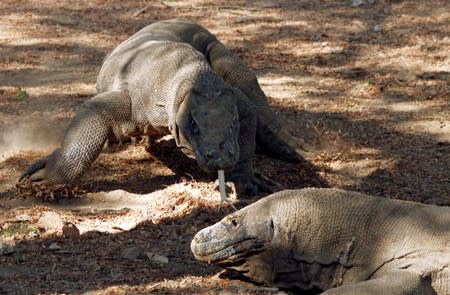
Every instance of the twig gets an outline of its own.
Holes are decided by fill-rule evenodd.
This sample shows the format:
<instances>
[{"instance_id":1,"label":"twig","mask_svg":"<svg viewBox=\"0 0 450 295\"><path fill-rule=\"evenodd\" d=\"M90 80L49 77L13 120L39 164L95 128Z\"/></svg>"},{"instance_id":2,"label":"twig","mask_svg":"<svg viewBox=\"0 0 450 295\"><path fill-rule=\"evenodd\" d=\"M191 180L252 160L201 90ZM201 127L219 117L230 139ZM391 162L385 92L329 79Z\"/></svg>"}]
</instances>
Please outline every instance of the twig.
<instances>
[{"instance_id":1,"label":"twig","mask_svg":"<svg viewBox=\"0 0 450 295\"><path fill-rule=\"evenodd\" d=\"M321 131L317 128L315 123L312 123L311 125L316 132L319 136L322 136L323 132L319 132ZM316 123L318 124L321 122Z\"/></svg>"},{"instance_id":2,"label":"twig","mask_svg":"<svg viewBox=\"0 0 450 295\"><path fill-rule=\"evenodd\" d=\"M140 14L144 14L150 6L152 4L149 4L147 5L143 8L134 13L133 16L136 17L140 15Z\"/></svg>"},{"instance_id":3,"label":"twig","mask_svg":"<svg viewBox=\"0 0 450 295\"><path fill-rule=\"evenodd\" d=\"M213 9L219 11L227 11L231 13L242 14L249 16L250 15L249 11L255 11L258 9L254 8L245 8L234 6L225 6L219 7L221 6L206 5L196 6L195 4L187 5L175 5L171 4L166 1L161 1L160 3L165 6L169 8L176 9Z\"/></svg>"}]
</instances>

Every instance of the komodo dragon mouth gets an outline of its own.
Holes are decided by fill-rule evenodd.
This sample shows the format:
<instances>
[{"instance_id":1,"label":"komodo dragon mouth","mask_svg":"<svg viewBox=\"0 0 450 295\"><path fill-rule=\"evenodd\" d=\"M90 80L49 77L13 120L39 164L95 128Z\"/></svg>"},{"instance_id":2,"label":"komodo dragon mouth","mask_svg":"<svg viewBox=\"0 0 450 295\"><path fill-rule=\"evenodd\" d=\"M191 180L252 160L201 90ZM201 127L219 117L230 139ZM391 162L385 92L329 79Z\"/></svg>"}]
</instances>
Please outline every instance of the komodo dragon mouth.
<instances>
[{"instance_id":1,"label":"komodo dragon mouth","mask_svg":"<svg viewBox=\"0 0 450 295\"><path fill-rule=\"evenodd\" d=\"M192 251L196 259L203 262L221 265L240 262L244 262L246 258L261 252L263 251L264 241L261 240L255 237L249 237L245 239L237 241L231 241L228 239L223 239L217 242L207 241L202 241L200 236L197 235L192 241L191 246Z\"/></svg>"}]
</instances>

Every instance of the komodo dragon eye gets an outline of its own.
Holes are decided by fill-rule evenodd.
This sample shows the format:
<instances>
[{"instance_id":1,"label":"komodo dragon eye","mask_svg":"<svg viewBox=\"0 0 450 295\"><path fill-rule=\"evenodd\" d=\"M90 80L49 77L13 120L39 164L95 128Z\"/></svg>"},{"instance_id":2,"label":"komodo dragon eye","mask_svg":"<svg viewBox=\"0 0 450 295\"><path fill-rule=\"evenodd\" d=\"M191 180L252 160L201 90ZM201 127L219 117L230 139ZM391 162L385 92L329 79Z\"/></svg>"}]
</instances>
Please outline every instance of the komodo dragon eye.
<instances>
[{"instance_id":1,"label":"komodo dragon eye","mask_svg":"<svg viewBox=\"0 0 450 295\"><path fill-rule=\"evenodd\" d=\"M239 224L237 220L236 219L232 219L230 222L233 226L237 227Z\"/></svg>"},{"instance_id":2,"label":"komodo dragon eye","mask_svg":"<svg viewBox=\"0 0 450 295\"><path fill-rule=\"evenodd\" d=\"M192 131L194 134L198 134L199 130L198 126L195 120L193 119L191 119L191 125Z\"/></svg>"}]
</instances>

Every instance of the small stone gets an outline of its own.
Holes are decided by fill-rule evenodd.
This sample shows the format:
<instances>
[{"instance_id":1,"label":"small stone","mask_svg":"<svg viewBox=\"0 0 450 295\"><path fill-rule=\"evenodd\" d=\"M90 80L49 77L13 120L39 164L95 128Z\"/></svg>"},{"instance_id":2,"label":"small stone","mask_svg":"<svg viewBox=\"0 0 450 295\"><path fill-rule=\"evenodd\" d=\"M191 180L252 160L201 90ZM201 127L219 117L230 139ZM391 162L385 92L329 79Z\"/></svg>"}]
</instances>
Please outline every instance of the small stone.
<instances>
[{"instance_id":1,"label":"small stone","mask_svg":"<svg viewBox=\"0 0 450 295\"><path fill-rule=\"evenodd\" d=\"M22 252L14 252L13 255L14 261L17 263L21 263L25 261L25 259Z\"/></svg>"},{"instance_id":2,"label":"small stone","mask_svg":"<svg viewBox=\"0 0 450 295\"><path fill-rule=\"evenodd\" d=\"M140 248L136 247L130 247L122 250L121 255L121 257L130 260L138 260L142 253L141 252Z\"/></svg>"},{"instance_id":3,"label":"small stone","mask_svg":"<svg viewBox=\"0 0 450 295\"><path fill-rule=\"evenodd\" d=\"M364 4L364 1L362 0L352 0L352 7L358 7Z\"/></svg>"},{"instance_id":4,"label":"small stone","mask_svg":"<svg viewBox=\"0 0 450 295\"><path fill-rule=\"evenodd\" d=\"M376 32L381 32L382 28L383 27L379 24L378 24L376 25L375 25L373 29L375 33Z\"/></svg>"},{"instance_id":5,"label":"small stone","mask_svg":"<svg viewBox=\"0 0 450 295\"><path fill-rule=\"evenodd\" d=\"M32 219L29 215L25 214L21 214L19 215L18 215L15 217L16 221L25 222L31 221Z\"/></svg>"},{"instance_id":6,"label":"small stone","mask_svg":"<svg viewBox=\"0 0 450 295\"><path fill-rule=\"evenodd\" d=\"M10 254L14 252L15 252L14 245L12 243L4 242L0 241L0 255L5 255Z\"/></svg>"},{"instance_id":7,"label":"small stone","mask_svg":"<svg viewBox=\"0 0 450 295\"><path fill-rule=\"evenodd\" d=\"M39 237L39 232L34 230L32 231L31 231L27 234L27 238L29 239L33 239Z\"/></svg>"},{"instance_id":8,"label":"small stone","mask_svg":"<svg viewBox=\"0 0 450 295\"><path fill-rule=\"evenodd\" d=\"M115 225L111 228L116 229L123 231L129 231L137 227L138 224L137 223L133 221L134 222L128 221L124 221L119 224Z\"/></svg>"},{"instance_id":9,"label":"small stone","mask_svg":"<svg viewBox=\"0 0 450 295\"><path fill-rule=\"evenodd\" d=\"M57 213L50 211L45 211L41 216L38 222L38 227L43 228L47 231L48 231L52 230L61 232L64 225L64 223L60 215Z\"/></svg>"},{"instance_id":10,"label":"small stone","mask_svg":"<svg viewBox=\"0 0 450 295\"><path fill-rule=\"evenodd\" d=\"M158 267L163 267L169 263L169 259L167 257L157 254L149 252L146 252L146 255L149 259L151 263L152 264Z\"/></svg>"},{"instance_id":11,"label":"small stone","mask_svg":"<svg viewBox=\"0 0 450 295\"><path fill-rule=\"evenodd\" d=\"M405 69L403 69L394 74L395 79L396 79L401 82L409 82L415 79L416 76L412 72Z\"/></svg>"},{"instance_id":12,"label":"small stone","mask_svg":"<svg viewBox=\"0 0 450 295\"><path fill-rule=\"evenodd\" d=\"M240 24L247 23L249 21L248 18L244 17L240 17L233 20L235 21L232 21L236 24Z\"/></svg>"},{"instance_id":13,"label":"small stone","mask_svg":"<svg viewBox=\"0 0 450 295\"><path fill-rule=\"evenodd\" d=\"M48 250L53 250L51 251L55 250L59 250L61 249L61 245L60 247L56 242L54 242L50 244L48 248Z\"/></svg>"},{"instance_id":14,"label":"small stone","mask_svg":"<svg viewBox=\"0 0 450 295\"><path fill-rule=\"evenodd\" d=\"M64 236L73 240L78 240L80 237L80 232L78 228L72 223L68 222L66 222L63 227L62 230Z\"/></svg>"},{"instance_id":15,"label":"small stone","mask_svg":"<svg viewBox=\"0 0 450 295\"><path fill-rule=\"evenodd\" d=\"M73 26L78 24L80 22L76 19L68 17L70 16L64 15L53 15L55 16L51 16L47 17L46 21L51 24L69 26Z\"/></svg>"}]
</instances>

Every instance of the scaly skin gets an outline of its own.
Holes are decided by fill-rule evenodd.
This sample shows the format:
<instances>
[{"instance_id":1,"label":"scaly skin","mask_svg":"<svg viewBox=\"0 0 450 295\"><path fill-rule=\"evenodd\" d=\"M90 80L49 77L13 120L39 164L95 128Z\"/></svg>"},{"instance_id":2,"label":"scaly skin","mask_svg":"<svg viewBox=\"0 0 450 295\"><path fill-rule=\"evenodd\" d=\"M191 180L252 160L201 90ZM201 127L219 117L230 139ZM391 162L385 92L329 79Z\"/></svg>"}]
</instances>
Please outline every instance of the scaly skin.
<instances>
[{"instance_id":1,"label":"scaly skin","mask_svg":"<svg viewBox=\"0 0 450 295\"><path fill-rule=\"evenodd\" d=\"M256 87L260 89L255 76L210 33L205 29L191 22L173 20L150 25L138 32L122 43L107 56L97 78L97 90L99 94L84 103L66 131L61 147L48 156L29 166L20 179L28 177L33 181L46 181L50 183L73 183L84 173L98 156L107 141L121 141L125 138L171 133L182 151L196 159L200 167L208 173L224 168L229 179L234 181L239 193L251 195L258 191L267 189L267 185L254 177L253 162L256 137L269 153L291 160L297 159L296 152L283 141L278 139L258 113L272 114L262 92L254 96L250 90ZM231 65L240 75L227 72ZM233 87L237 80L240 87Z\"/></svg>"},{"instance_id":2,"label":"scaly skin","mask_svg":"<svg viewBox=\"0 0 450 295\"><path fill-rule=\"evenodd\" d=\"M197 233L191 242L191 249L198 260L219 265L225 268L239 272L257 282L287 288L297 288L323 294L449 294L450 286L449 266L450 262L450 208L373 197L354 192L334 189L309 189L283 191L269 196L226 217L221 221Z\"/></svg>"},{"instance_id":3,"label":"scaly skin","mask_svg":"<svg viewBox=\"0 0 450 295\"><path fill-rule=\"evenodd\" d=\"M195 23L185 20L174 19L157 22L149 25L138 32L137 38L143 38L155 40L165 40L189 44L205 56L215 73L219 76L229 85L237 88L248 97L250 101L256 108L257 121L256 138L258 146L266 153L277 158L292 161L298 160L298 156L297 152L302 153L306 148L303 140L292 135L289 129L276 116L269 106L267 99L259 84L255 73L251 70L234 54L229 50L210 32L205 28Z\"/></svg>"}]
</instances>

